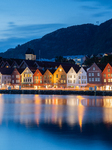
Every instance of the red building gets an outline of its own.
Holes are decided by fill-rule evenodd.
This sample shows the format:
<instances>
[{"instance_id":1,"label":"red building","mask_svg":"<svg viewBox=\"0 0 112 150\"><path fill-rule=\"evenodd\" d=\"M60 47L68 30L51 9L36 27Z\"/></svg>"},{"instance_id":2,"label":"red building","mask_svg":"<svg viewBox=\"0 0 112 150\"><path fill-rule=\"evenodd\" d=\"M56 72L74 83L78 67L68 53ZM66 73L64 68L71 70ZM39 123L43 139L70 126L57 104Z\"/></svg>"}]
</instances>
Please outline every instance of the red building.
<instances>
[{"instance_id":1,"label":"red building","mask_svg":"<svg viewBox=\"0 0 112 150\"><path fill-rule=\"evenodd\" d=\"M108 63L102 73L102 77L103 87L104 90L111 90L112 88L112 66Z\"/></svg>"},{"instance_id":2,"label":"red building","mask_svg":"<svg viewBox=\"0 0 112 150\"><path fill-rule=\"evenodd\" d=\"M44 71L41 69L37 69L34 74L33 77L34 87L36 88L44 86L43 85L43 77Z\"/></svg>"},{"instance_id":3,"label":"red building","mask_svg":"<svg viewBox=\"0 0 112 150\"><path fill-rule=\"evenodd\" d=\"M91 67L87 69L87 78L88 86L93 87L95 86L100 87L102 86L102 74L103 66L101 65L97 65L94 63Z\"/></svg>"},{"instance_id":4,"label":"red building","mask_svg":"<svg viewBox=\"0 0 112 150\"><path fill-rule=\"evenodd\" d=\"M11 76L11 83L14 88L18 88L19 85L21 85L21 73L22 73L24 69L19 69L15 68L12 73Z\"/></svg>"}]
</instances>

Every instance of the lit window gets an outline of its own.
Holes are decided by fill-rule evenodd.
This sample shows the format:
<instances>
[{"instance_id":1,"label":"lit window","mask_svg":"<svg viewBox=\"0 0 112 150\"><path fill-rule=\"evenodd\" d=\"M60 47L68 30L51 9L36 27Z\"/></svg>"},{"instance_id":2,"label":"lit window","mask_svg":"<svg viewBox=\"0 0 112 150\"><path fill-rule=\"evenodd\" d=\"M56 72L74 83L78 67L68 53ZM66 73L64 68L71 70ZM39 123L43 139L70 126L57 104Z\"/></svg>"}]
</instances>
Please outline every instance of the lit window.
<instances>
[{"instance_id":1,"label":"lit window","mask_svg":"<svg viewBox=\"0 0 112 150\"><path fill-rule=\"evenodd\" d=\"M61 80L61 83L63 83L63 80Z\"/></svg>"},{"instance_id":2,"label":"lit window","mask_svg":"<svg viewBox=\"0 0 112 150\"><path fill-rule=\"evenodd\" d=\"M106 79L104 79L104 82L106 82Z\"/></svg>"},{"instance_id":3,"label":"lit window","mask_svg":"<svg viewBox=\"0 0 112 150\"><path fill-rule=\"evenodd\" d=\"M108 79L108 82L110 82L110 79Z\"/></svg>"}]
</instances>

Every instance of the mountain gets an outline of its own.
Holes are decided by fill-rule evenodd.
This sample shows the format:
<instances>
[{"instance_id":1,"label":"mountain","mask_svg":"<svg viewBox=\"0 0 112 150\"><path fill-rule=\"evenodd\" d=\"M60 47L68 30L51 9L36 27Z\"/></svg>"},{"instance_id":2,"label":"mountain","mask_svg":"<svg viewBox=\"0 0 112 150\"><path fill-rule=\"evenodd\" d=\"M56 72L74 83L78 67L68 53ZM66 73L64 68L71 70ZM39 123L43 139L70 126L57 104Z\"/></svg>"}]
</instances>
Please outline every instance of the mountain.
<instances>
[{"instance_id":1,"label":"mountain","mask_svg":"<svg viewBox=\"0 0 112 150\"><path fill-rule=\"evenodd\" d=\"M27 49L28 48L32 48L37 56L38 59L39 49L40 51L40 57L43 58L53 58L57 56L75 55L86 54L84 55L88 54L91 55L92 54L112 52L112 19L111 19L99 25L87 24L80 25L74 26L69 27L60 29L46 35L39 39L36 39L28 42L22 45L18 45L16 48L7 50L6 52L2 53L0 53L0 56L7 58L23 58L25 57L25 53Z\"/></svg>"}]
</instances>

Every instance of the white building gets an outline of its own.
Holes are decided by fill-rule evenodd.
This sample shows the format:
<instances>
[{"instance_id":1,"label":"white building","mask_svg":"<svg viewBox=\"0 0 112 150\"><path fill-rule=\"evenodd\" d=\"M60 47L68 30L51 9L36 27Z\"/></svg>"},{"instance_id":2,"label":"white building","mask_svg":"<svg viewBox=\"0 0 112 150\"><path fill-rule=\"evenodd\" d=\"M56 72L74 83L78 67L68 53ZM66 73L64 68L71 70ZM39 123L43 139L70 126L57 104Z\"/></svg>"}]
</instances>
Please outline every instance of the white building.
<instances>
[{"instance_id":1,"label":"white building","mask_svg":"<svg viewBox=\"0 0 112 150\"><path fill-rule=\"evenodd\" d=\"M85 87L87 84L87 73L85 68L81 67L77 74L77 85L80 87Z\"/></svg>"},{"instance_id":2,"label":"white building","mask_svg":"<svg viewBox=\"0 0 112 150\"><path fill-rule=\"evenodd\" d=\"M1 70L0 68L0 87L6 87L10 85L11 83L11 74L13 71L13 69L6 68L2 68Z\"/></svg>"},{"instance_id":3,"label":"white building","mask_svg":"<svg viewBox=\"0 0 112 150\"><path fill-rule=\"evenodd\" d=\"M25 54L26 58L24 59L29 60L36 60L36 56L33 49L28 48L28 49Z\"/></svg>"},{"instance_id":4,"label":"white building","mask_svg":"<svg viewBox=\"0 0 112 150\"><path fill-rule=\"evenodd\" d=\"M78 79L76 69L75 71L73 67L72 66L67 74L67 87L74 87L74 89L77 85L78 81L77 82Z\"/></svg>"}]
</instances>

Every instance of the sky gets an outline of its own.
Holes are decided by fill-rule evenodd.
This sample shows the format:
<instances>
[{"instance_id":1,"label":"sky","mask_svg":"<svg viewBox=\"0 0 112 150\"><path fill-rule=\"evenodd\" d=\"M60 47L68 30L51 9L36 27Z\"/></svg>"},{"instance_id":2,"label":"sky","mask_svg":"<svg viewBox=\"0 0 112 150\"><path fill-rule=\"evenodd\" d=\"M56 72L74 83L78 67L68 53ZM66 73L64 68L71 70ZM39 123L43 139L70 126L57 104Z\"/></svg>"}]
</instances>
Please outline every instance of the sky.
<instances>
[{"instance_id":1,"label":"sky","mask_svg":"<svg viewBox=\"0 0 112 150\"><path fill-rule=\"evenodd\" d=\"M112 15L112 0L4 0L0 1L0 52L3 52L10 48L14 48L19 44L23 44L31 40L40 38L46 34L54 31L60 28L65 28L69 26L89 23L96 24L98 25L107 20L111 19Z\"/></svg>"}]
</instances>

